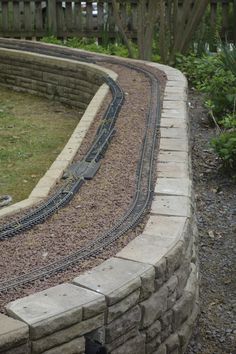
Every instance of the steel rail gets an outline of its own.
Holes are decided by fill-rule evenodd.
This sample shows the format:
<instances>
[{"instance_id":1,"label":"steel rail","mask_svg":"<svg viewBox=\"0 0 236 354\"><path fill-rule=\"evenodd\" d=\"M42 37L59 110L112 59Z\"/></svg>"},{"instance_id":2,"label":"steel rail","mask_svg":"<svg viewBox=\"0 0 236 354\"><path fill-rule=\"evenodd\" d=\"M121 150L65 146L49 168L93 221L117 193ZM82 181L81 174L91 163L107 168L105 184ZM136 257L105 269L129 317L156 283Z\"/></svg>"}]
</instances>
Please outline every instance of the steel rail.
<instances>
[{"instance_id":1,"label":"steel rail","mask_svg":"<svg viewBox=\"0 0 236 354\"><path fill-rule=\"evenodd\" d=\"M33 281L40 278L47 277L58 272L66 269L72 265L90 257L99 254L102 250L113 242L130 229L136 225L149 206L152 198L154 185L153 176L153 171L154 153L157 143L157 132L159 127L160 111L160 105L157 101L160 97L159 85L156 77L152 72L137 65L129 64L113 59L102 59L97 57L97 61L107 62L125 66L142 73L149 79L151 89L151 93L149 101L149 106L146 121L146 126L141 153L140 160L137 167L136 192L134 196L133 201L128 209L123 216L111 229L99 236L96 240L82 248L58 260L38 269L31 270L30 272L0 283L0 291L6 291L10 289ZM27 43L27 50L30 50L30 43ZM79 60L79 55L72 54ZM57 49L57 56L59 54ZM51 55L53 53L46 53Z\"/></svg>"}]
</instances>

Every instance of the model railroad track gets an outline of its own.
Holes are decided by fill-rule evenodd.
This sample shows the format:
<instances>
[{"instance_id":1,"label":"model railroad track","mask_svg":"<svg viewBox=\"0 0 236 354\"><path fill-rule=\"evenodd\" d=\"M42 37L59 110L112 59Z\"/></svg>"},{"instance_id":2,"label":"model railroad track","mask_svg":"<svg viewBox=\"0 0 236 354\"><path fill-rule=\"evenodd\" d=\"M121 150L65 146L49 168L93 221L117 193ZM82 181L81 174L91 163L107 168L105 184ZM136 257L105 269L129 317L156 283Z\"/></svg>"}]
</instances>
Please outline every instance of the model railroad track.
<instances>
[{"instance_id":1,"label":"model railroad track","mask_svg":"<svg viewBox=\"0 0 236 354\"><path fill-rule=\"evenodd\" d=\"M148 209L152 198L154 185L153 176L153 171L154 153L157 142L157 133L159 125L160 113L160 96L158 80L154 74L136 64L128 64L115 59L103 58L90 54L86 55L74 52L72 54L69 49L63 48L51 48L38 43L23 42L0 40L0 46L13 49L29 51L54 56L67 58L75 60L81 60L81 55L83 60L90 61L99 61L121 65L142 73L149 79L151 90L146 121L146 127L141 152L140 159L137 167L136 186L136 191L132 202L128 209L120 220L109 230L96 238L96 240L82 248L58 260L43 267L33 270L28 273L0 283L0 291L5 291L33 281L40 278L48 277L58 272L62 271L79 262L92 256L96 256L106 247L116 240L122 235L135 226L143 215ZM84 159L79 165L73 165L68 172L69 181L58 191L44 203L39 207L19 220L1 227L1 240L11 237L24 230L34 226L36 224L44 221L48 216L52 215L51 209L56 210L70 201L73 196L78 190L84 181L84 176L91 178L98 168L98 165L114 132L114 126L116 118L123 102L124 96L123 90L112 79L105 79L112 92L113 98L105 114L102 125L98 129L96 137Z\"/></svg>"}]
</instances>

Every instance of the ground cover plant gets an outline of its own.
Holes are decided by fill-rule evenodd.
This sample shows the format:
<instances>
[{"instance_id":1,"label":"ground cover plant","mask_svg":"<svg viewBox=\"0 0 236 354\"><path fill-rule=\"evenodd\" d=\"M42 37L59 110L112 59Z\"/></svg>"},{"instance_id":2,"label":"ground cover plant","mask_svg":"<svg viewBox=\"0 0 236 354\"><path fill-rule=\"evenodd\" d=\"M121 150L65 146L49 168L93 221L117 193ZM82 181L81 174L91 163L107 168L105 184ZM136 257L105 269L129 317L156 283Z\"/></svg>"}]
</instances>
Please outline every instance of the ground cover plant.
<instances>
[{"instance_id":1,"label":"ground cover plant","mask_svg":"<svg viewBox=\"0 0 236 354\"><path fill-rule=\"evenodd\" d=\"M195 54L191 54L187 56L177 56L177 65L187 76L192 85L199 91L204 94L205 104L208 110L210 119L213 121L216 126L217 136L211 140L211 145L222 160L224 166L233 169L236 167L236 49L234 45L223 46L221 51L213 55L205 54L199 57Z\"/></svg>"},{"instance_id":2,"label":"ground cover plant","mask_svg":"<svg viewBox=\"0 0 236 354\"><path fill-rule=\"evenodd\" d=\"M4 88L0 88L0 139L1 143L0 150L0 195L10 194L13 198L13 203L28 197L31 191L37 182L45 173L62 149L78 122L80 117L77 110L66 107L57 102L50 101L46 99L28 94L15 92Z\"/></svg>"}]
</instances>

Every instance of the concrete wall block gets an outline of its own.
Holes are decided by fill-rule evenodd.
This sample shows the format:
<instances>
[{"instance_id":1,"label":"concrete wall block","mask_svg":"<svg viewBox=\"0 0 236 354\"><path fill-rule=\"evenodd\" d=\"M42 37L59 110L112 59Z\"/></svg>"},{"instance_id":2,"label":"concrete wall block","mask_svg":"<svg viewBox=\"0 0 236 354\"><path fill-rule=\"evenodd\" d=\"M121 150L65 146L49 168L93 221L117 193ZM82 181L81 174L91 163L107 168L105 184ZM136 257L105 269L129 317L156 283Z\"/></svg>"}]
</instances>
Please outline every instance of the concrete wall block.
<instances>
[{"instance_id":1,"label":"concrete wall block","mask_svg":"<svg viewBox=\"0 0 236 354\"><path fill-rule=\"evenodd\" d=\"M126 353L133 354L146 354L145 349L145 336L143 335L139 335L135 337L126 342L125 344L117 348L111 352L109 353L114 354L122 354Z\"/></svg>"},{"instance_id":2,"label":"concrete wall block","mask_svg":"<svg viewBox=\"0 0 236 354\"><path fill-rule=\"evenodd\" d=\"M181 297L183 293L185 287L187 283L191 270L190 262L187 260L185 260L178 270L175 273L178 279L177 292L177 299Z\"/></svg>"},{"instance_id":3,"label":"concrete wall block","mask_svg":"<svg viewBox=\"0 0 236 354\"><path fill-rule=\"evenodd\" d=\"M141 328L146 328L150 326L155 320L159 319L162 315L167 309L167 300L168 290L166 286L163 286L160 290L155 293L148 299L140 303L142 310L143 315L142 318L142 323Z\"/></svg>"},{"instance_id":4,"label":"concrete wall block","mask_svg":"<svg viewBox=\"0 0 236 354\"><path fill-rule=\"evenodd\" d=\"M108 306L110 306L120 301L136 290L141 288L142 284L142 279L146 280L146 273L150 276L150 271L153 267L149 265L113 257L104 262L100 265L74 279L74 283L90 289L99 293L105 295ZM127 268L129 270L127 273Z\"/></svg>"},{"instance_id":5,"label":"concrete wall block","mask_svg":"<svg viewBox=\"0 0 236 354\"><path fill-rule=\"evenodd\" d=\"M135 306L138 302L140 295L140 289L138 289L119 302L107 308L107 318L106 323L108 324L115 319L119 317L131 308Z\"/></svg>"},{"instance_id":6,"label":"concrete wall block","mask_svg":"<svg viewBox=\"0 0 236 354\"><path fill-rule=\"evenodd\" d=\"M102 326L104 323L104 313L97 316L81 322L67 328L59 331L35 341L32 342L32 354L38 354L43 352L49 349L56 347L73 340L79 336L81 336L97 328Z\"/></svg>"},{"instance_id":7,"label":"concrete wall block","mask_svg":"<svg viewBox=\"0 0 236 354\"><path fill-rule=\"evenodd\" d=\"M141 310L139 306L136 306L130 310L117 319L113 321L105 327L106 335L106 343L109 343L113 341L117 338L134 328L138 328L141 320Z\"/></svg>"},{"instance_id":8,"label":"concrete wall block","mask_svg":"<svg viewBox=\"0 0 236 354\"><path fill-rule=\"evenodd\" d=\"M166 354L167 353L166 350L166 345L163 344L159 346L158 349L153 352L153 354Z\"/></svg>"},{"instance_id":9,"label":"concrete wall block","mask_svg":"<svg viewBox=\"0 0 236 354\"><path fill-rule=\"evenodd\" d=\"M171 309L174 305L176 301L177 297L177 291L175 290L172 294L168 296L167 301L167 310Z\"/></svg>"},{"instance_id":10,"label":"concrete wall block","mask_svg":"<svg viewBox=\"0 0 236 354\"><path fill-rule=\"evenodd\" d=\"M176 271L183 261L184 255L184 245L183 241L178 241L172 249L166 254L167 270L167 276L168 278L173 275L174 272Z\"/></svg>"},{"instance_id":11,"label":"concrete wall block","mask_svg":"<svg viewBox=\"0 0 236 354\"><path fill-rule=\"evenodd\" d=\"M176 331L180 328L182 324L189 316L191 312L193 305L194 300L194 296L190 293L186 293L184 292L182 296L176 303L173 307L173 327L174 331Z\"/></svg>"},{"instance_id":12,"label":"concrete wall block","mask_svg":"<svg viewBox=\"0 0 236 354\"><path fill-rule=\"evenodd\" d=\"M147 299L153 293L155 289L155 282L154 284L155 276L155 271L154 267L149 268L146 272L142 274L141 279L141 288L140 297L140 301Z\"/></svg>"},{"instance_id":13,"label":"concrete wall block","mask_svg":"<svg viewBox=\"0 0 236 354\"><path fill-rule=\"evenodd\" d=\"M134 328L132 329L126 333L115 339L115 340L108 344L106 344L106 349L109 351L107 352L111 352L117 348L118 348L124 344L132 338L141 336L140 335L140 333L138 329L136 328Z\"/></svg>"},{"instance_id":14,"label":"concrete wall block","mask_svg":"<svg viewBox=\"0 0 236 354\"><path fill-rule=\"evenodd\" d=\"M14 348L12 348L8 350L0 351L1 354L31 354L31 348L30 343L25 343L25 344L18 346Z\"/></svg>"},{"instance_id":15,"label":"concrete wall block","mask_svg":"<svg viewBox=\"0 0 236 354\"><path fill-rule=\"evenodd\" d=\"M85 350L85 341L84 337L80 337L73 340L60 346L50 349L42 353L45 354L84 354Z\"/></svg>"},{"instance_id":16,"label":"concrete wall block","mask_svg":"<svg viewBox=\"0 0 236 354\"><path fill-rule=\"evenodd\" d=\"M165 343L167 348L167 352L168 354L173 352L175 350L179 348L180 344L179 340L179 336L176 334L171 335L168 339L167 339ZM177 352L178 354L178 351Z\"/></svg>"},{"instance_id":17,"label":"concrete wall block","mask_svg":"<svg viewBox=\"0 0 236 354\"><path fill-rule=\"evenodd\" d=\"M90 315L96 316L97 315L104 311L105 300L104 296L91 291L68 283L59 285L12 302L6 306L7 312L10 316L20 319L28 324L30 328L30 338L33 340L38 339L71 326L82 321L83 319L83 307L87 306L91 303ZM98 299L98 306L96 307L94 303Z\"/></svg>"},{"instance_id":18,"label":"concrete wall block","mask_svg":"<svg viewBox=\"0 0 236 354\"><path fill-rule=\"evenodd\" d=\"M29 329L28 325L21 321L16 320L8 317L2 314L0 314L0 351L1 353L16 347L20 347L23 344L27 343L29 339Z\"/></svg>"},{"instance_id":19,"label":"concrete wall block","mask_svg":"<svg viewBox=\"0 0 236 354\"><path fill-rule=\"evenodd\" d=\"M149 342L161 333L161 322L158 320L154 322L151 326L147 328L144 332L146 335L146 342Z\"/></svg>"},{"instance_id":20,"label":"concrete wall block","mask_svg":"<svg viewBox=\"0 0 236 354\"><path fill-rule=\"evenodd\" d=\"M161 342L163 343L173 332L172 325L168 325L167 327L162 330L161 335Z\"/></svg>"},{"instance_id":21,"label":"concrete wall block","mask_svg":"<svg viewBox=\"0 0 236 354\"><path fill-rule=\"evenodd\" d=\"M171 295L177 288L178 280L176 275L174 275L167 281L166 285L168 289L168 295Z\"/></svg>"},{"instance_id":22,"label":"concrete wall block","mask_svg":"<svg viewBox=\"0 0 236 354\"><path fill-rule=\"evenodd\" d=\"M180 344L181 348L181 353L184 353L191 337L194 325L196 320L199 313L199 304L197 303L194 304L193 310L190 317L187 320L181 327L181 328L178 333L179 337Z\"/></svg>"},{"instance_id":23,"label":"concrete wall block","mask_svg":"<svg viewBox=\"0 0 236 354\"><path fill-rule=\"evenodd\" d=\"M146 354L150 354L154 352L159 346L161 343L161 336L159 335L157 336L149 342L147 343L146 344Z\"/></svg>"},{"instance_id":24,"label":"concrete wall block","mask_svg":"<svg viewBox=\"0 0 236 354\"><path fill-rule=\"evenodd\" d=\"M173 318L173 312L171 308L170 310L166 311L162 316L160 319L161 324L162 328L163 331L166 327L167 327L172 324Z\"/></svg>"}]
</instances>

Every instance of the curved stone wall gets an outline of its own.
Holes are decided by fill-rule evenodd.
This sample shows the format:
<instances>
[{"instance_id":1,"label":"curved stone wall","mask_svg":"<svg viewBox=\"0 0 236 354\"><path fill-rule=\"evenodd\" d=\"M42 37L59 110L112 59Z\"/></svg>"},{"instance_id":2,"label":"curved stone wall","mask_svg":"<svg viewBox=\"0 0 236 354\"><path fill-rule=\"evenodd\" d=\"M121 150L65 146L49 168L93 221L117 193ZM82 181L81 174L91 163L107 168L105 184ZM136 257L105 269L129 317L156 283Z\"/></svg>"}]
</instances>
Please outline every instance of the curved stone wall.
<instances>
[{"instance_id":1,"label":"curved stone wall","mask_svg":"<svg viewBox=\"0 0 236 354\"><path fill-rule=\"evenodd\" d=\"M27 199L14 204L0 210L0 217L8 215L17 212L22 209L32 206L48 196L50 190L62 176L63 172L72 161L81 144L103 101L109 90L108 86L103 83L102 77L109 75L115 80L117 79L117 74L107 69L99 67L97 65L70 60L57 58L53 58L49 56L9 49L0 48L0 85L14 90L27 92L38 95L77 107L84 112L84 113L65 147L45 174L39 181Z\"/></svg>"},{"instance_id":2,"label":"curved stone wall","mask_svg":"<svg viewBox=\"0 0 236 354\"><path fill-rule=\"evenodd\" d=\"M144 63L165 71L167 78L160 130L161 136L158 157L158 174L153 202L149 219L144 231L115 256L93 269L77 277L70 283L62 284L11 303L6 306L9 317L0 314L0 353L31 353L60 354L85 353L85 345L90 340L99 342L109 353L116 354L181 354L185 351L198 311L198 281L197 244L197 231L194 213L194 201L191 180L190 153L188 140L187 83L183 75L178 71L172 68L152 63Z\"/></svg>"}]
</instances>

